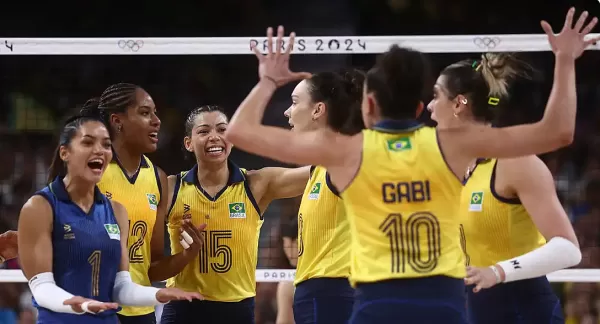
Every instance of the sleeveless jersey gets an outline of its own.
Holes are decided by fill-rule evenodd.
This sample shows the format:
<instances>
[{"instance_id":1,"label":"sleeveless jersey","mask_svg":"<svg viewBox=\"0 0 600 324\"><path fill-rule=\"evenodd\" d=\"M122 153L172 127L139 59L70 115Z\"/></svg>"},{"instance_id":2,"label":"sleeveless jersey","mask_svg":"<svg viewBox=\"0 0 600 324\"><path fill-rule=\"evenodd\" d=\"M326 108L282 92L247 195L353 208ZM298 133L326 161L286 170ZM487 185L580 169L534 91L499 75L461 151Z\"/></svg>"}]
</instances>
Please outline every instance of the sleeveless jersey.
<instances>
[{"instance_id":1,"label":"sleeveless jersey","mask_svg":"<svg viewBox=\"0 0 600 324\"><path fill-rule=\"evenodd\" d=\"M121 255L120 234L119 226L114 214L110 201L96 188L95 201L90 211L86 213L78 206L71 201L61 177L57 177L50 185L35 194L43 197L50 203L53 213L52 245L53 249L53 258L52 271L57 286L74 295L105 302L113 302L113 289L116 275L119 269ZM107 311L97 315L86 314L80 315L57 313L38 306L34 298L34 305L39 309L38 323L114 323L116 319L116 311Z\"/></svg>"},{"instance_id":2,"label":"sleeveless jersey","mask_svg":"<svg viewBox=\"0 0 600 324\"><path fill-rule=\"evenodd\" d=\"M311 167L311 175L304 192L301 203L298 216L298 257L295 281L296 285L303 281L313 278L319 278L326 277L331 278L348 277L350 272L350 237L349 228L342 200L338 195L337 191L330 181L329 176L323 166Z\"/></svg>"},{"instance_id":3,"label":"sleeveless jersey","mask_svg":"<svg viewBox=\"0 0 600 324\"><path fill-rule=\"evenodd\" d=\"M238 167L233 162L228 162L230 175L227 185L212 198L201 188L197 176L198 165L178 175L168 219L168 230L170 238L172 255L181 252L183 248L180 244L180 224L185 219L190 219L195 226L205 223L207 224L203 247L196 259L188 264L182 272L167 281L167 287L175 287L190 291L201 292L207 301L234 302L256 296L256 273L259 235L263 220L257 204L251 193L245 170Z\"/></svg>"},{"instance_id":4,"label":"sleeveless jersey","mask_svg":"<svg viewBox=\"0 0 600 324\"><path fill-rule=\"evenodd\" d=\"M467 265L485 267L493 265L501 261L508 260L531 251L545 244L545 239L539 232L525 209L516 198L509 199L501 197L495 192L495 173L497 160L484 160L479 163L464 186L461 197L461 207L463 246L465 250Z\"/></svg>"},{"instance_id":5,"label":"sleeveless jersey","mask_svg":"<svg viewBox=\"0 0 600 324\"><path fill-rule=\"evenodd\" d=\"M156 219L157 206L161 198L160 181L157 169L146 156L142 156L138 171L130 178L115 157L108 166L98 186L107 198L112 199L122 204L127 209L129 221L128 251L130 266L129 270L131 274L133 282L146 286L152 286L147 273L151 262L151 239ZM127 316L132 316L148 314L154 312L154 307L124 307L120 314Z\"/></svg>"},{"instance_id":6,"label":"sleeveless jersey","mask_svg":"<svg viewBox=\"0 0 600 324\"><path fill-rule=\"evenodd\" d=\"M351 284L374 282L391 279L405 279L440 275L463 279L466 274L463 254L460 243L459 229L460 221L457 214L462 183L448 167L438 146L436 129L428 127L423 127L416 121L387 121L379 122L374 130L363 130L362 162L354 179L341 194L349 221L352 240Z\"/></svg>"}]
</instances>

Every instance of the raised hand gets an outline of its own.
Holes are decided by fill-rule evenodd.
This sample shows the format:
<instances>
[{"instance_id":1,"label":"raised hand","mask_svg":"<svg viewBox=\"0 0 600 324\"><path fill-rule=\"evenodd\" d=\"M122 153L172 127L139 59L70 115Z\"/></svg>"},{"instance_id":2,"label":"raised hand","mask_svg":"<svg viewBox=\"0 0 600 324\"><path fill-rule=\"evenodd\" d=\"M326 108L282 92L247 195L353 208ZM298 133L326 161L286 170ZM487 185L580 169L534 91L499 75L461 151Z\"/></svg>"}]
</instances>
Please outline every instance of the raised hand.
<instances>
[{"instance_id":1,"label":"raised hand","mask_svg":"<svg viewBox=\"0 0 600 324\"><path fill-rule=\"evenodd\" d=\"M583 52L588 46L597 42L600 38L600 37L591 38L587 40L583 39L590 33L599 20L595 17L586 25L585 25L588 15L588 11L583 12L573 27L573 19L575 12L575 8L570 8L567 14L563 28L559 34L554 34L552 28L548 22L542 20L541 25L548 37L548 40L555 55L565 55L575 59L581 56Z\"/></svg>"},{"instance_id":2,"label":"raised hand","mask_svg":"<svg viewBox=\"0 0 600 324\"><path fill-rule=\"evenodd\" d=\"M0 235L0 258L7 260L9 260L17 257L18 253L18 231L8 231Z\"/></svg>"},{"instance_id":3,"label":"raised hand","mask_svg":"<svg viewBox=\"0 0 600 324\"><path fill-rule=\"evenodd\" d=\"M196 292L187 292L177 288L161 288L156 294L156 298L159 302L164 303L174 300L186 300L191 301L194 299L202 300L204 299L202 295Z\"/></svg>"},{"instance_id":4,"label":"raised hand","mask_svg":"<svg viewBox=\"0 0 600 324\"><path fill-rule=\"evenodd\" d=\"M63 302L64 305L69 305L75 312L80 313L85 312L95 314L100 313L107 310L116 309L120 306L116 303L109 303L101 302L91 299L86 298L79 296L75 296L69 299L68 299Z\"/></svg>"},{"instance_id":5,"label":"raised hand","mask_svg":"<svg viewBox=\"0 0 600 324\"><path fill-rule=\"evenodd\" d=\"M276 46L275 53L273 53L273 28L269 27L267 30L267 52L264 56L258 49L256 45L253 49L259 61L259 78L262 80L266 79L272 81L278 88L292 81L310 78L312 74L304 72L292 72L289 68L289 59L294 45L295 37L295 32L290 33L288 44L284 53L282 53L284 30L283 26L279 26L277 32Z\"/></svg>"}]
</instances>

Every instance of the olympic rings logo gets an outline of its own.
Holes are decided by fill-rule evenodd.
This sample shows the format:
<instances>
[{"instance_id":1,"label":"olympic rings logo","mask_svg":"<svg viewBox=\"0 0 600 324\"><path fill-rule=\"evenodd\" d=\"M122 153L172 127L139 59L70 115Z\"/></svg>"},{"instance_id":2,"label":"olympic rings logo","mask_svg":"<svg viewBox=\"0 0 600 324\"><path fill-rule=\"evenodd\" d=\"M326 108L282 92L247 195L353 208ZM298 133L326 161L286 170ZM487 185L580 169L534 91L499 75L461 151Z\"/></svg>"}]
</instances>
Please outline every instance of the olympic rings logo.
<instances>
[{"instance_id":1,"label":"olympic rings logo","mask_svg":"<svg viewBox=\"0 0 600 324\"><path fill-rule=\"evenodd\" d=\"M499 45L501 42L500 38L496 37L477 37L473 39L473 43L478 47L482 49L492 49Z\"/></svg>"},{"instance_id":2,"label":"olympic rings logo","mask_svg":"<svg viewBox=\"0 0 600 324\"><path fill-rule=\"evenodd\" d=\"M126 51L130 51L135 52L139 51L144 45L144 42L141 40L133 41L135 40L119 40L118 42L118 46L122 49Z\"/></svg>"}]
</instances>

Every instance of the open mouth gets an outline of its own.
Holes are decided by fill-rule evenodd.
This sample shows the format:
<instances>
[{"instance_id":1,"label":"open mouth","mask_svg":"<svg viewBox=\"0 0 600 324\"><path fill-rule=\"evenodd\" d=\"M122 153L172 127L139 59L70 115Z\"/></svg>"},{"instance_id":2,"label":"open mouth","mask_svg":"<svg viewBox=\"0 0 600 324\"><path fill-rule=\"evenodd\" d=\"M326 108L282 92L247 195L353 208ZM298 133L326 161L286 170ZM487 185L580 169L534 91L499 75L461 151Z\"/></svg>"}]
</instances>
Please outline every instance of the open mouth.
<instances>
[{"instance_id":1,"label":"open mouth","mask_svg":"<svg viewBox=\"0 0 600 324\"><path fill-rule=\"evenodd\" d=\"M151 132L150 134L149 132L149 137L153 143L157 143L158 141L158 132Z\"/></svg>"},{"instance_id":2,"label":"open mouth","mask_svg":"<svg viewBox=\"0 0 600 324\"><path fill-rule=\"evenodd\" d=\"M225 148L221 146L210 146L212 147L208 147L205 151L208 155L213 156L217 156L223 154L225 150Z\"/></svg>"},{"instance_id":3,"label":"open mouth","mask_svg":"<svg viewBox=\"0 0 600 324\"><path fill-rule=\"evenodd\" d=\"M96 171L101 171L103 167L104 163L105 162L101 159L93 159L88 162L88 167L93 170Z\"/></svg>"}]
</instances>

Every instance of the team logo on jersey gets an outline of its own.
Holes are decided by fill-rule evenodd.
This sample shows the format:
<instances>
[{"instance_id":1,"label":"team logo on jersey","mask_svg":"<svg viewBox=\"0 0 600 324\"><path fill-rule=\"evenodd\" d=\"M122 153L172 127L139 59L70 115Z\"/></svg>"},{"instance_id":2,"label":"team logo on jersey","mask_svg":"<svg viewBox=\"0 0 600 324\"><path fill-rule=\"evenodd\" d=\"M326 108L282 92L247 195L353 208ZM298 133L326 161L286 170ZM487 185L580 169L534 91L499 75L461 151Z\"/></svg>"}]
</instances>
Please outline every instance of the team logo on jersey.
<instances>
[{"instance_id":1,"label":"team logo on jersey","mask_svg":"<svg viewBox=\"0 0 600 324\"><path fill-rule=\"evenodd\" d=\"M113 196L111 192L106 191L105 194L105 195L109 200L112 199L112 195Z\"/></svg>"},{"instance_id":2,"label":"team logo on jersey","mask_svg":"<svg viewBox=\"0 0 600 324\"><path fill-rule=\"evenodd\" d=\"M71 226L68 224L64 224L63 228L64 230L64 239L67 240L75 239L75 234L73 233L72 232Z\"/></svg>"},{"instance_id":3,"label":"team logo on jersey","mask_svg":"<svg viewBox=\"0 0 600 324\"><path fill-rule=\"evenodd\" d=\"M402 138L391 139L387 140L387 144L388 150L397 152L406 150L410 150L412 148L410 138L406 137L402 137Z\"/></svg>"},{"instance_id":4,"label":"team logo on jersey","mask_svg":"<svg viewBox=\"0 0 600 324\"><path fill-rule=\"evenodd\" d=\"M308 196L308 199L311 200L317 200L319 197L321 189L321 182L314 184Z\"/></svg>"},{"instance_id":5,"label":"team logo on jersey","mask_svg":"<svg viewBox=\"0 0 600 324\"><path fill-rule=\"evenodd\" d=\"M105 229L108 234L109 238L115 240L120 240L120 230L118 224L104 224Z\"/></svg>"},{"instance_id":6,"label":"team logo on jersey","mask_svg":"<svg viewBox=\"0 0 600 324\"><path fill-rule=\"evenodd\" d=\"M147 193L146 195L148 200L149 206L151 210L156 211L157 209L158 202L157 198L155 194L149 194Z\"/></svg>"},{"instance_id":7,"label":"team logo on jersey","mask_svg":"<svg viewBox=\"0 0 600 324\"><path fill-rule=\"evenodd\" d=\"M239 203L231 203L227 206L229 206L229 210L230 218L246 218L246 216L245 203L241 202L237 202Z\"/></svg>"},{"instance_id":8,"label":"team logo on jersey","mask_svg":"<svg viewBox=\"0 0 600 324\"><path fill-rule=\"evenodd\" d=\"M474 211L478 212L482 211L482 206L484 194L482 191L478 191L480 192L472 192L470 200L469 209L469 211Z\"/></svg>"}]
</instances>

